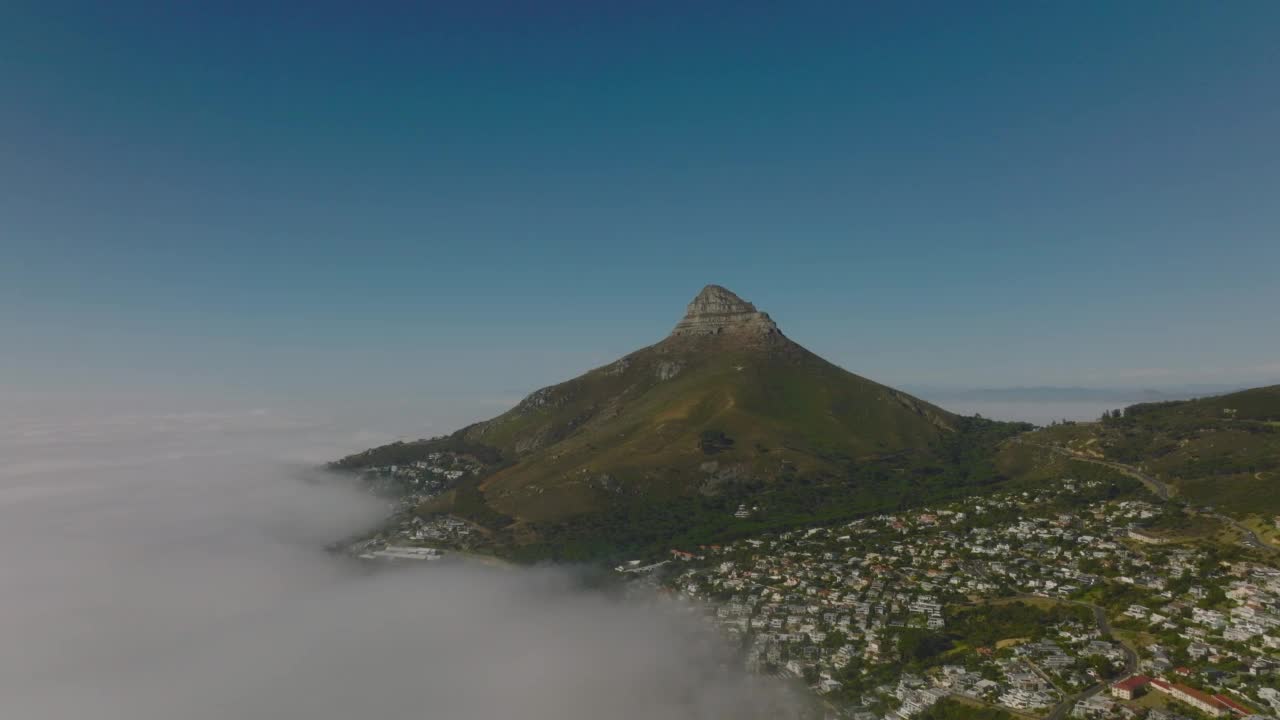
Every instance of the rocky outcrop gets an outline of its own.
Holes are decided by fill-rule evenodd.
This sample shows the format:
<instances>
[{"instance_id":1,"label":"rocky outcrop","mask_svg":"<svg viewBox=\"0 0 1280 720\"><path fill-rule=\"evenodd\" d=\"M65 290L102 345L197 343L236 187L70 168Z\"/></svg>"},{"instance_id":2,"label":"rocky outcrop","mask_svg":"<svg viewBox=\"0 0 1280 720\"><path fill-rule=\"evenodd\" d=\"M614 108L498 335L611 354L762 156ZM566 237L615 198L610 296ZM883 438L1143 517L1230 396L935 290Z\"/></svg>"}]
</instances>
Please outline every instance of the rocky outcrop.
<instances>
[{"instance_id":1,"label":"rocky outcrop","mask_svg":"<svg viewBox=\"0 0 1280 720\"><path fill-rule=\"evenodd\" d=\"M518 415L541 409L561 407L569 400L568 393L563 390L562 385L544 387L526 396L512 411Z\"/></svg>"},{"instance_id":2,"label":"rocky outcrop","mask_svg":"<svg viewBox=\"0 0 1280 720\"><path fill-rule=\"evenodd\" d=\"M664 360L657 364L655 371L658 380L663 381L674 378L679 373L683 366L680 362Z\"/></svg>"},{"instance_id":3,"label":"rocky outcrop","mask_svg":"<svg viewBox=\"0 0 1280 720\"><path fill-rule=\"evenodd\" d=\"M780 335L780 331L767 313L758 311L755 306L723 287L716 285L707 285L688 306L685 315L671 332L672 337L733 334L765 336Z\"/></svg>"},{"instance_id":4,"label":"rocky outcrop","mask_svg":"<svg viewBox=\"0 0 1280 720\"><path fill-rule=\"evenodd\" d=\"M619 359L608 366L604 372L608 375L615 376L624 374L631 367L632 363L630 356Z\"/></svg>"}]
</instances>

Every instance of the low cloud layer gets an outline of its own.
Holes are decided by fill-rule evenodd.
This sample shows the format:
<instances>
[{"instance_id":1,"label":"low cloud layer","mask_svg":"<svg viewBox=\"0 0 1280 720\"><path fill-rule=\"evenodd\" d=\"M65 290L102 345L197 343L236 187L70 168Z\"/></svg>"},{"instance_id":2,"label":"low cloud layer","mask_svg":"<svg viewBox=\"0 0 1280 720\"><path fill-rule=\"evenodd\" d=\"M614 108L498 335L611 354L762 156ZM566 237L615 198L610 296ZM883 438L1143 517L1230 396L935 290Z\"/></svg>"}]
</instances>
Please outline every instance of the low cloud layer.
<instances>
[{"instance_id":1,"label":"low cloud layer","mask_svg":"<svg viewBox=\"0 0 1280 720\"><path fill-rule=\"evenodd\" d=\"M186 414L94 420L8 423L0 447L0 690L6 718L140 720L423 718L561 720L775 717L786 701L779 689L729 668L722 645L673 608L581 590L570 573L553 570L506 570L460 565L374 573L327 555L321 545L374 522L386 510L380 503L326 484L304 468L269 459L314 450L305 426L260 411L241 414Z\"/></svg>"}]
</instances>

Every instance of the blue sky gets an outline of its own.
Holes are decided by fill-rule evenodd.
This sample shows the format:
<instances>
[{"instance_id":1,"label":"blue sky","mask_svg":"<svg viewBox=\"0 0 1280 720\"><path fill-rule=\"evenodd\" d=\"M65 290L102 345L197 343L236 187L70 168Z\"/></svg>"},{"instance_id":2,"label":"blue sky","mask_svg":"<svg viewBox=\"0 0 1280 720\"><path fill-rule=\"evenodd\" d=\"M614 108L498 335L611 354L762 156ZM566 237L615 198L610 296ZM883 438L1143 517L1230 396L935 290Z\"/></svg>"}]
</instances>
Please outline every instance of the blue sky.
<instances>
[{"instance_id":1,"label":"blue sky","mask_svg":"<svg viewBox=\"0 0 1280 720\"><path fill-rule=\"evenodd\" d=\"M431 418L484 416L516 396L661 338L703 283L723 283L771 313L789 335L839 364L882 381L910 386L1135 385L1280 382L1280 338L1273 315L1280 302L1280 82L1277 3L977 3L411 3L9 3L0 10L0 390L13 394L202 388L212 395L310 402L322 407L408 408Z\"/></svg>"}]
</instances>

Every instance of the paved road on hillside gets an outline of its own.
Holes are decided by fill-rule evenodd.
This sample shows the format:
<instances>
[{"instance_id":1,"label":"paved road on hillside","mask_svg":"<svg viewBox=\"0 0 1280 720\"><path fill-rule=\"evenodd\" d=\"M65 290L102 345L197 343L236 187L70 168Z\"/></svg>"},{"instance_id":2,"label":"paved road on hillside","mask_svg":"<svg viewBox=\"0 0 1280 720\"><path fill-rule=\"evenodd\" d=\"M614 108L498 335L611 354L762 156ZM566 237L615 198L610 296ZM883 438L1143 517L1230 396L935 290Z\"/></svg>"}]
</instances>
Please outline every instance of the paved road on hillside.
<instances>
[{"instance_id":1,"label":"paved road on hillside","mask_svg":"<svg viewBox=\"0 0 1280 720\"><path fill-rule=\"evenodd\" d=\"M1230 525L1242 533L1243 537L1242 544L1267 552L1276 553L1280 553L1280 549L1263 541L1254 531L1231 518L1225 515L1217 513L1211 513L1211 516L1216 518Z\"/></svg>"},{"instance_id":2,"label":"paved road on hillside","mask_svg":"<svg viewBox=\"0 0 1280 720\"><path fill-rule=\"evenodd\" d=\"M1168 484L1133 467L1125 464L1098 458L1057 446L1018 440L1014 441L1045 449L1070 458L1105 466L1140 481L1162 500L1169 500L1171 493ZM1263 541L1257 533L1225 514L1211 512L1206 514L1231 526L1241 533L1243 545L1266 552L1280 553L1280 549ZM1198 512L1188 506L1188 512L1194 514Z\"/></svg>"},{"instance_id":3,"label":"paved road on hillside","mask_svg":"<svg viewBox=\"0 0 1280 720\"><path fill-rule=\"evenodd\" d=\"M1022 443L1049 450L1058 454L1074 459L1104 466L1140 481L1162 500L1168 500L1171 495L1168 484L1154 477L1140 471L1128 465L1095 457L1053 445L1017 440Z\"/></svg>"}]
</instances>

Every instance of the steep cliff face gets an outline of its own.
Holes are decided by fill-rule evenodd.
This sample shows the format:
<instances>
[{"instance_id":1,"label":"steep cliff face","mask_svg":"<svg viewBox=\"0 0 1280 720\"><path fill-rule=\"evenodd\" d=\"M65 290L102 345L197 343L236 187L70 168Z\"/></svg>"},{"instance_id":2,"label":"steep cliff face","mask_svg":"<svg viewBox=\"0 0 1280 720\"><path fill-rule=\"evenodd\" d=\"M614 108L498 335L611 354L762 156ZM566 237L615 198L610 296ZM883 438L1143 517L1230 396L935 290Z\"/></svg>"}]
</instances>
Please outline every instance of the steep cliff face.
<instances>
[{"instance_id":1,"label":"steep cliff face","mask_svg":"<svg viewBox=\"0 0 1280 720\"><path fill-rule=\"evenodd\" d=\"M689 304L685 315L677 324L670 334L674 337L731 334L746 336L761 336L782 335L767 313L758 311L753 304L745 301L727 289L717 285L707 285Z\"/></svg>"}]
</instances>

